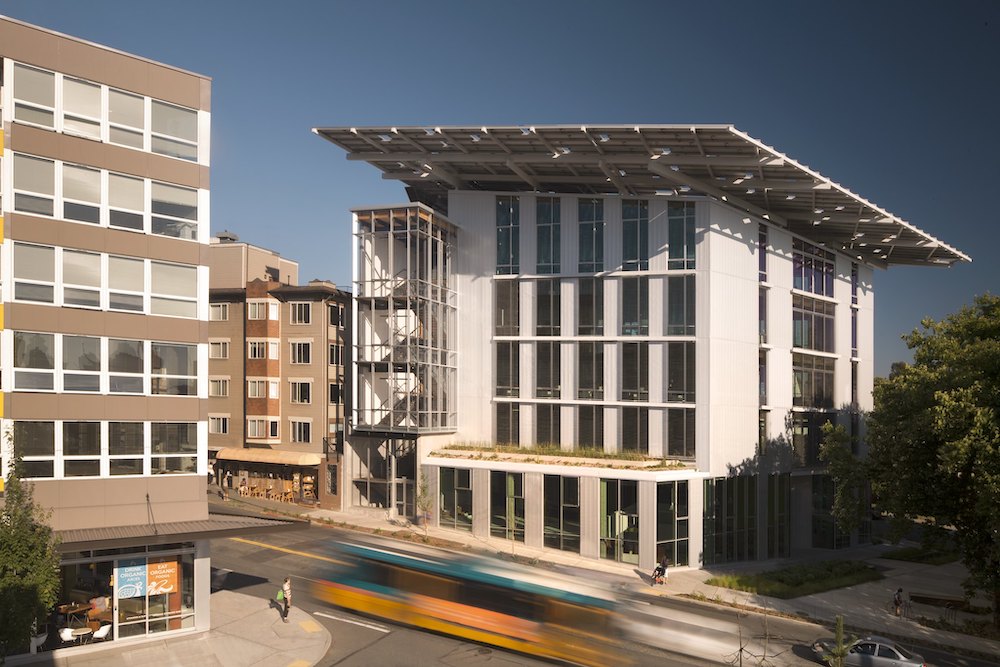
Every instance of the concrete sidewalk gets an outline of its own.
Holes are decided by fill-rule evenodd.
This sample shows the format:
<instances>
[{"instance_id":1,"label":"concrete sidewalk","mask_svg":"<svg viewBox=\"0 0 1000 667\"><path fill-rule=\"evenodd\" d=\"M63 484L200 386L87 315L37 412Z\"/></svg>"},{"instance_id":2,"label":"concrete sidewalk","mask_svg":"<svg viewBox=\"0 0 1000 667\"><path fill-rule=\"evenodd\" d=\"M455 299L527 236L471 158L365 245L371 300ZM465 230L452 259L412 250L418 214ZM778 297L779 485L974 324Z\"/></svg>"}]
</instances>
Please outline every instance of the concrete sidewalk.
<instances>
[{"instance_id":1,"label":"concrete sidewalk","mask_svg":"<svg viewBox=\"0 0 1000 667\"><path fill-rule=\"evenodd\" d=\"M942 608L908 603L904 617L897 617L889 607L893 592L901 587L907 595L921 593L959 598L965 596L961 585L967 574L960 562L937 566L879 558L893 546L873 545L837 550L808 549L793 554L794 558L733 564L705 569L675 567L670 569L668 585L654 587L649 585L648 573L640 572L635 566L588 558L555 549L536 549L504 539L476 537L469 532L430 527L425 533L429 537L449 541L468 549L515 556L521 560L535 561L573 570L585 569L592 572L594 578L634 594L655 597L688 595L712 603L732 604L796 616L832 628L837 615L842 614L849 632L858 636L878 634L964 652L994 659L1000 658L1000 642L926 627L913 620L919 617L937 618L947 614ZM881 580L790 600L783 600L707 585L705 581L716 574L758 572L803 562L831 559L863 560L878 568L885 576ZM424 529L400 520L390 519L384 510L355 510L338 512L258 499L233 498L223 503L215 493L212 506L278 512L307 518L315 522L390 534L399 531L411 531L424 536ZM989 616L972 616L958 612L954 619L973 618L989 620Z\"/></svg>"},{"instance_id":2,"label":"concrete sidewalk","mask_svg":"<svg viewBox=\"0 0 1000 667\"><path fill-rule=\"evenodd\" d=\"M41 664L59 667L135 667L140 666L177 667L311 667L321 660L331 645L331 634L304 611L292 606L287 624L282 621L279 610L270 601L231 591L222 590L211 594L211 630L166 638L161 640L134 642L119 641L98 643L9 659L7 664Z\"/></svg>"}]
</instances>

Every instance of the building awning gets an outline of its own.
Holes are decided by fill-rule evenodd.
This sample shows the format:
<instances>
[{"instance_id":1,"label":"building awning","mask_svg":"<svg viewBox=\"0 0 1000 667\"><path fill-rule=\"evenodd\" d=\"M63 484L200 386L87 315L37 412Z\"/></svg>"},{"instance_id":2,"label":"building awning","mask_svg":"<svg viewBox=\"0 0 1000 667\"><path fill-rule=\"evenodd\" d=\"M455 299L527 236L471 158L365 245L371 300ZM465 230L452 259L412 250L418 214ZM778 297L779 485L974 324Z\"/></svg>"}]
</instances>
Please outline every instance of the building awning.
<instances>
[{"instance_id":1,"label":"building awning","mask_svg":"<svg viewBox=\"0 0 1000 667\"><path fill-rule=\"evenodd\" d=\"M407 185L411 200L427 202L447 214L447 191L550 192L633 197L663 196L681 199L693 195L706 196L748 214L747 224L756 218L787 229L811 241L882 268L894 265L952 265L972 258L731 125L538 125L532 126L338 127L313 129L315 133L345 150L349 160L365 161L382 170L383 178L398 180Z\"/></svg>"},{"instance_id":2,"label":"building awning","mask_svg":"<svg viewBox=\"0 0 1000 667\"><path fill-rule=\"evenodd\" d=\"M280 519L253 515L218 513L209 513L208 519L156 524L145 524L55 531L60 541L58 549L61 553L71 553L83 551L176 543L190 541L247 536L307 528L309 521L286 519Z\"/></svg>"},{"instance_id":3,"label":"building awning","mask_svg":"<svg viewBox=\"0 0 1000 667\"><path fill-rule=\"evenodd\" d=\"M227 448L219 451L216 456L216 461L231 461L296 466L317 466L322 462L319 454L262 449Z\"/></svg>"}]
</instances>

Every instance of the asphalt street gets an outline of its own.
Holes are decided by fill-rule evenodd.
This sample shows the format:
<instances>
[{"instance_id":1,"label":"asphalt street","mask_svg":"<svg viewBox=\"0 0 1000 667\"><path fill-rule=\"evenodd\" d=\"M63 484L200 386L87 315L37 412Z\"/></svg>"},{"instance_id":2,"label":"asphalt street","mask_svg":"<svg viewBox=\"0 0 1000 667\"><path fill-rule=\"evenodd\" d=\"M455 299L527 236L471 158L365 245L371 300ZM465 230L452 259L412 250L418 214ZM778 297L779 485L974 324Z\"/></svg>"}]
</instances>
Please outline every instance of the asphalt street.
<instances>
[{"instance_id":1,"label":"asphalt street","mask_svg":"<svg viewBox=\"0 0 1000 667\"><path fill-rule=\"evenodd\" d=\"M332 608L308 597L308 582L325 578L336 560L330 545L341 535L350 536L350 532L324 526L312 526L306 530L248 539L215 540L212 547L213 587L232 590L266 599L273 597L285 575L292 577L295 604L328 629L334 640L320 665L341 667L371 665L478 665L520 666L550 664L522 655L418 630ZM787 618L744 613L728 607L673 598L624 598L624 614L629 632L629 656L636 665L758 664L763 660L775 666L816 665L810 647L816 638L830 635L829 630L814 624ZM939 667L996 667L997 663L961 657L914 645L930 664ZM610 588L621 587L621 576L587 571L588 580L602 580Z\"/></svg>"}]
</instances>

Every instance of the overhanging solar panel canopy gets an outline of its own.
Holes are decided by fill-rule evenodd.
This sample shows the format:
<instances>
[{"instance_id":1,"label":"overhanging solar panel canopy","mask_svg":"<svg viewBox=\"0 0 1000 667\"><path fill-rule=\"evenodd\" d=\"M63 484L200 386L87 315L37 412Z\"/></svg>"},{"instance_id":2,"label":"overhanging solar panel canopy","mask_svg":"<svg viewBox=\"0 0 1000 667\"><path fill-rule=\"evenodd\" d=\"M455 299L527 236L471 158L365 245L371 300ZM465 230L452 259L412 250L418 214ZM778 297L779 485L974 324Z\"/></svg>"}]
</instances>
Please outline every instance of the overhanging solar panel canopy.
<instances>
[{"instance_id":1,"label":"overhanging solar panel canopy","mask_svg":"<svg viewBox=\"0 0 1000 667\"><path fill-rule=\"evenodd\" d=\"M346 150L348 160L366 161L383 171L383 178L402 181L410 189L411 198L429 202L441 201L449 190L528 191L631 196L708 196L823 245L883 268L893 265L949 265L972 258L730 125L550 125L546 126L358 127L314 128L314 132Z\"/></svg>"}]
</instances>

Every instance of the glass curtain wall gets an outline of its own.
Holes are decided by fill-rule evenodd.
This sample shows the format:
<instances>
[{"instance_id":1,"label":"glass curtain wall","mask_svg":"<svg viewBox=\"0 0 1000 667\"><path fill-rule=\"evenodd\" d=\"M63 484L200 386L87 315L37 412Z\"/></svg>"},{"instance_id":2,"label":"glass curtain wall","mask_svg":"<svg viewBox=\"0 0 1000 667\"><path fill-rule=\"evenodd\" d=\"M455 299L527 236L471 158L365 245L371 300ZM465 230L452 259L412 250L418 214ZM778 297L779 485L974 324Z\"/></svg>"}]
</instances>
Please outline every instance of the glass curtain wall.
<instances>
[{"instance_id":1,"label":"glass curtain wall","mask_svg":"<svg viewBox=\"0 0 1000 667\"><path fill-rule=\"evenodd\" d=\"M656 558L659 563L664 555L671 565L689 565L689 540L688 481L677 482L661 482L657 484L656 517Z\"/></svg>"},{"instance_id":2,"label":"glass curtain wall","mask_svg":"<svg viewBox=\"0 0 1000 667\"><path fill-rule=\"evenodd\" d=\"M440 525L444 527L472 531L472 478L471 471L467 469L441 468L439 478L440 506L439 519Z\"/></svg>"},{"instance_id":3,"label":"glass curtain wall","mask_svg":"<svg viewBox=\"0 0 1000 667\"><path fill-rule=\"evenodd\" d=\"M704 537L703 560L705 565L751 560L757 558L757 475L745 475L736 477L709 479L704 481Z\"/></svg>"}]
</instances>

